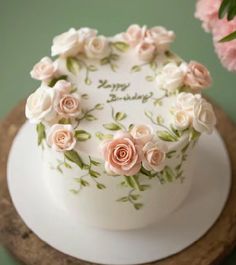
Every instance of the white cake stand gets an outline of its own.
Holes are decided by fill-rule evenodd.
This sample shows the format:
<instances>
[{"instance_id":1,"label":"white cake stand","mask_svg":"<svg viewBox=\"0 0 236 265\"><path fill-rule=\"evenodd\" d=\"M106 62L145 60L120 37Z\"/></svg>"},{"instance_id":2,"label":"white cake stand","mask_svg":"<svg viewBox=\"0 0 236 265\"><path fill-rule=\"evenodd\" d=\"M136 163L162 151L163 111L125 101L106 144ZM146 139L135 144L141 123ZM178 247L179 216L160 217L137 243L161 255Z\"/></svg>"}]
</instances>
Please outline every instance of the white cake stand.
<instances>
[{"instance_id":1,"label":"white cake stand","mask_svg":"<svg viewBox=\"0 0 236 265\"><path fill-rule=\"evenodd\" d=\"M14 140L8 161L8 185L12 199L19 214L31 230L51 246L64 253L86 261L104 264L139 264L159 260L174 254L186 248L205 234L218 218L223 208L229 193L231 180L229 159L223 141L216 131L210 136L202 136L196 149L195 156L197 167L196 174L192 188L188 197L181 207L165 219L158 223L144 229L120 232L103 230L78 224L73 218L54 204L47 191L41 177L41 158L39 150L36 144L36 137L33 126L25 123Z\"/></svg>"}]
</instances>

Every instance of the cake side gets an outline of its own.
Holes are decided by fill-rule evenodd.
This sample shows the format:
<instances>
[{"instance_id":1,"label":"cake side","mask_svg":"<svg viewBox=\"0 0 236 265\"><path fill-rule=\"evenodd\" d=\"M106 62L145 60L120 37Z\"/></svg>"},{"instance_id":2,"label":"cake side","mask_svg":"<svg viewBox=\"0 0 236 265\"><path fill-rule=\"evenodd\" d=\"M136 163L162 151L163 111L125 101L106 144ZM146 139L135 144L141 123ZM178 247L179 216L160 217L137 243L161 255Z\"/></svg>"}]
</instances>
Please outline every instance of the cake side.
<instances>
[{"instance_id":1,"label":"cake side","mask_svg":"<svg viewBox=\"0 0 236 265\"><path fill-rule=\"evenodd\" d=\"M52 49L52 56L59 55L54 62L48 57L44 57L31 71L32 77L42 81L41 86L28 98L26 106L26 115L32 123L37 123L38 143L44 147L44 177L53 196L65 209L78 214L82 222L109 228L127 229L142 226L161 218L169 213L181 203L189 190L193 171L191 151L202 132L211 133L216 122L212 107L201 95L202 89L210 85L211 79L209 72L203 65L193 61L187 63L169 50L169 44L174 40L174 33L161 27L148 28L132 25L124 32L108 38L97 34L96 30L84 28L78 30L72 29L54 38ZM116 219L120 216L124 216L124 224L116 224ZM171 199L169 194L175 194Z\"/></svg>"}]
</instances>

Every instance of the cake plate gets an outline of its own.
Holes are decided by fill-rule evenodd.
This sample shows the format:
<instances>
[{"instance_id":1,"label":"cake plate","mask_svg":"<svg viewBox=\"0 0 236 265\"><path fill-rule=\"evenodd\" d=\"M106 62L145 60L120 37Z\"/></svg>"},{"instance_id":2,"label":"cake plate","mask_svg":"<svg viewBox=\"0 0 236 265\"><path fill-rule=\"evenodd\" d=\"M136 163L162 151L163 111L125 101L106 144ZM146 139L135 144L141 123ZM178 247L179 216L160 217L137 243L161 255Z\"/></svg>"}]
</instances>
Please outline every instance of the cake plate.
<instances>
[{"instance_id":1,"label":"cake plate","mask_svg":"<svg viewBox=\"0 0 236 265\"><path fill-rule=\"evenodd\" d=\"M230 188L230 167L228 155L220 135L215 131L212 136L202 136L195 151L195 157L198 168L190 194L184 203L177 210L157 224L139 230L123 231L111 231L88 227L79 224L69 215L61 210L51 199L40 176L41 166L41 154L36 144L33 126L25 123L21 128L13 142L8 160L8 184L12 199L19 214L27 225L37 236L62 253L58 253L54 249L50 250L54 257L54 261L50 258L50 263L43 262L43 264L68 264L71 259L70 264L92 264L88 262L104 264L139 264L165 259L154 264L189 264L190 260L192 264L214 264L212 263L204 263L204 257L208 262L210 253L218 252L214 259L222 255L226 239L222 240L221 235L223 228L221 223L228 207L226 206L223 213L211 230L210 228L219 216L225 204ZM36 236L26 231L21 237L28 239ZM219 234L212 239L212 234L217 226ZM14 127L8 125L8 130L14 135ZM76 259L63 255L63 253L78 258ZM235 210L230 217L235 220ZM201 249L205 247L206 241L209 245L205 250ZM33 264L42 264L39 259ZM1 203L6 208L7 201ZM60 260L57 256L62 256L64 260ZM201 237L208 231L205 237ZM225 218L224 222L230 221ZM197 259L199 263L194 263ZM166 258L174 254L174 256ZM85 262L80 260L90 261Z\"/></svg>"}]
</instances>

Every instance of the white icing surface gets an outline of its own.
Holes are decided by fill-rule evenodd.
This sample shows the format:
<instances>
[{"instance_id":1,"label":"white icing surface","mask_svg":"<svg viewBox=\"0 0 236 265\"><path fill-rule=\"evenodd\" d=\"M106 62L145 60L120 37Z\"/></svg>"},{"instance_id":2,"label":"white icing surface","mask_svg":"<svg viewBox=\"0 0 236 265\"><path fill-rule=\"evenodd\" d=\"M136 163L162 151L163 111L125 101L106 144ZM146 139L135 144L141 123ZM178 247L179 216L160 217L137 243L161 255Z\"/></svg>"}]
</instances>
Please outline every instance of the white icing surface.
<instances>
[{"instance_id":1,"label":"white icing surface","mask_svg":"<svg viewBox=\"0 0 236 265\"><path fill-rule=\"evenodd\" d=\"M90 132L92 135L91 139L85 142L78 143L77 148L80 151L97 158L101 157L98 146L99 146L100 142L95 135L96 132L101 132L105 134L112 133L103 127L103 124L112 123L112 107L115 112L125 112L128 117L121 122L127 127L131 124L149 124L155 128L155 126L145 115L145 111L149 111L153 112L154 116L161 115L164 119L164 124L169 127L174 117L169 113L175 102L175 96L164 97L162 106L154 106L154 100L165 95L165 91L158 89L157 90L155 78L152 82L146 80L146 76L154 76L154 72L148 63L139 60L134 49L130 49L123 53L115 53L120 55L119 56L118 60L113 62L118 65L114 73L109 65L101 65L99 60L80 59L86 62L87 66L92 65L96 67L99 71L89 72L89 78L91 81L91 85L86 85L84 81L86 74L86 70L82 64L81 69L76 75L69 72L66 66L66 61L63 59L58 59L59 68L63 74L68 75L69 79L78 89L79 95L88 94L88 99L82 99L82 108L87 109L91 109L97 104L104 104L104 110L97 110L93 113L97 120L92 121L82 120L78 128ZM111 98L111 94L114 94L117 98L124 97L128 95L132 96L139 95L147 95L148 97L147 101L141 99L135 100L119 100L114 102L108 102ZM122 88L98 88L100 83L99 80L107 80L107 84L111 85L124 84L129 86L122 92ZM156 72L161 71L162 65L170 60L164 55L159 55L156 59L157 68ZM143 65L140 72L132 72L131 70L134 65Z\"/></svg>"},{"instance_id":2,"label":"white icing surface","mask_svg":"<svg viewBox=\"0 0 236 265\"><path fill-rule=\"evenodd\" d=\"M53 201L63 210L74 216L78 222L97 227L108 229L123 230L140 228L161 220L163 218L168 215L181 204L186 197L191 186L194 169L194 162L190 155L187 163L183 162L183 180L179 179L169 183L161 184L157 178L152 179L142 176L139 183L150 185L150 188L145 191L140 193L143 206L141 210L137 210L130 204L122 202L118 202L117 199L126 196L129 191L129 189L123 187L119 184L122 182L123 176L110 176L101 170L101 175L98 180L108 188L102 190L98 189L93 182L89 187L84 188L77 194L73 194L70 190L78 188L78 183L74 180L83 174L80 169L76 166L71 169L63 169L63 175L56 170L52 170L50 165L54 165L56 159L62 160L62 156L49 148L43 152L43 172L42 176ZM177 163L178 159L170 159L167 165L173 168Z\"/></svg>"}]
</instances>

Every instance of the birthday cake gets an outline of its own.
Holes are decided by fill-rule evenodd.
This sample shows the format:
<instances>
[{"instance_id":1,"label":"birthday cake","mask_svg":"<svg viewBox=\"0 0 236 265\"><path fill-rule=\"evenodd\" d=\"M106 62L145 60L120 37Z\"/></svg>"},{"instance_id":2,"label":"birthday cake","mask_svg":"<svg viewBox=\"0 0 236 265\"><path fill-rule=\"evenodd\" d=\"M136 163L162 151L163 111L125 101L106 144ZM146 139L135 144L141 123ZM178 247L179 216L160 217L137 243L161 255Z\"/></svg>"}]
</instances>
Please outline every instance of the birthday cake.
<instances>
[{"instance_id":1,"label":"birthday cake","mask_svg":"<svg viewBox=\"0 0 236 265\"><path fill-rule=\"evenodd\" d=\"M212 106L201 95L202 90L210 86L211 76L205 66L195 61L186 62L168 49L175 38L174 32L159 26L150 28L132 24L127 30L112 37L107 37L98 34L97 30L88 28L72 29L55 37L51 49L51 54L55 59L44 57L32 68L31 77L41 81L39 88L28 97L25 110L26 116L30 122L36 125L37 141L42 153L43 164L42 175L46 187L56 205L68 213L71 218L76 218L80 223L110 229L133 229L145 226L165 218L183 202L189 192L194 174L194 147L202 133L211 133L217 121Z\"/></svg>"}]
</instances>

